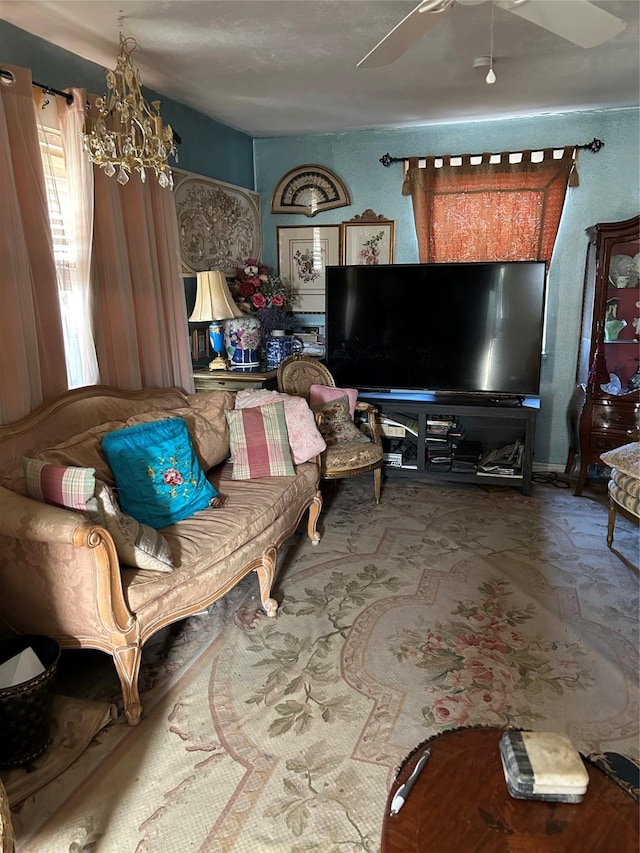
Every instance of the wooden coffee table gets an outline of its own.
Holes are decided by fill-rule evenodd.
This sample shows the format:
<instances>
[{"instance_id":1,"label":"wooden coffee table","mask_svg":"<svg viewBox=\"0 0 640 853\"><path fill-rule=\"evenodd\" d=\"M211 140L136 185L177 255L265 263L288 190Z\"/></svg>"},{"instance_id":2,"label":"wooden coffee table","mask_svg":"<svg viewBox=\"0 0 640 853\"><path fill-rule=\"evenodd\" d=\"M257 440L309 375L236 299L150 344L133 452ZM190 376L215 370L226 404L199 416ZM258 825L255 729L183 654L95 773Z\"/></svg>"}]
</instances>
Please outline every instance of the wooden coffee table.
<instances>
[{"instance_id":1,"label":"wooden coffee table","mask_svg":"<svg viewBox=\"0 0 640 853\"><path fill-rule=\"evenodd\" d=\"M590 781L583 800L579 805L514 799L508 793L499 753L499 742L503 729L458 729L434 738L417 750L402 770L389 793L382 831L381 853L481 853L607 853L638 853L640 848L638 824L639 810L634 798L595 765L585 761ZM399 786L409 777L425 746L431 747L431 756L412 788L402 809L395 815L390 815L391 801Z\"/></svg>"}]
</instances>

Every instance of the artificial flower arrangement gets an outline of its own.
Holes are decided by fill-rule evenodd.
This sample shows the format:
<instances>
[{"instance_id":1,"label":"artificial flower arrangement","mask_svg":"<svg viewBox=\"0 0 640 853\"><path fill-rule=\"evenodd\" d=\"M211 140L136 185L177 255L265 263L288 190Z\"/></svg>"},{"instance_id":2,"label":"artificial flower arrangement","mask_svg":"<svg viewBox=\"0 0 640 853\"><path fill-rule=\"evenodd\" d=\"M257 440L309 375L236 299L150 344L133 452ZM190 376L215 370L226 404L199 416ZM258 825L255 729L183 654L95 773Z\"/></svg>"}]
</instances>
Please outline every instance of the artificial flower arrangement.
<instances>
[{"instance_id":1,"label":"artificial flower arrangement","mask_svg":"<svg viewBox=\"0 0 640 853\"><path fill-rule=\"evenodd\" d=\"M291 284L281 276L271 274L268 266L261 264L255 259L249 257L243 266L237 268L235 280L231 284L232 295L238 306L244 313L254 313L263 309L275 309L281 312L291 311L296 301L296 293Z\"/></svg>"}]
</instances>

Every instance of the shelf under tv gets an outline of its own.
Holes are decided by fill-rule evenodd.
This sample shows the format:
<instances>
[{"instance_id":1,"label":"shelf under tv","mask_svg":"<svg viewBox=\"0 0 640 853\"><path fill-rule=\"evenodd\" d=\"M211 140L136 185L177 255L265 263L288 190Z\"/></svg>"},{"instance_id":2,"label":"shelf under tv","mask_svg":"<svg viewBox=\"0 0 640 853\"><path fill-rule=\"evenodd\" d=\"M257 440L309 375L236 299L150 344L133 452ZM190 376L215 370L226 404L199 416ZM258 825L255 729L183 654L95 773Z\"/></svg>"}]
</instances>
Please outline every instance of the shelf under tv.
<instances>
[{"instance_id":1,"label":"shelf under tv","mask_svg":"<svg viewBox=\"0 0 640 853\"><path fill-rule=\"evenodd\" d=\"M540 405L539 397L525 397L516 405L511 403L497 404L478 398L454 398L432 394L426 400L423 392L379 392L369 391L360 393L361 398L377 406L381 418L402 416L418 424L417 435L408 432L403 438L383 437L383 444L395 461L385 465L385 473L389 476L418 477L434 481L465 482L483 486L491 485L520 487L525 495L531 494L533 449L536 416ZM523 443L522 456L515 473L498 473L473 470L463 471L451 470L448 465L435 464L428 459L428 424L435 414L451 416L461 428L466 439L479 442L484 452L502 447L516 441ZM410 449L409 458L404 455Z\"/></svg>"}]
</instances>

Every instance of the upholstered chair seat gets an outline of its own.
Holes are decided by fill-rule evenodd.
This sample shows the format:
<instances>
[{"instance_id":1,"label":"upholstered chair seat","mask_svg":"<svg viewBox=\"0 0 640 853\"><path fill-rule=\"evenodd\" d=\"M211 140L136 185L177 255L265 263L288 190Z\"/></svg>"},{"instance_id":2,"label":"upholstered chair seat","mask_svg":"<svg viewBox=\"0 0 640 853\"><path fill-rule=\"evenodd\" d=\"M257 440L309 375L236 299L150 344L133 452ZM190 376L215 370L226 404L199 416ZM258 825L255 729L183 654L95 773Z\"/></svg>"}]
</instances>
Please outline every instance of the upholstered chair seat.
<instances>
[{"instance_id":1,"label":"upholstered chair seat","mask_svg":"<svg viewBox=\"0 0 640 853\"><path fill-rule=\"evenodd\" d=\"M358 432L357 440L346 440L328 445L320 456L320 467L321 477L325 479L338 479L373 472L375 501L379 504L381 493L381 473L383 452L377 419L377 410L375 406L359 400L355 404L355 411L360 417L364 416L364 421ZM336 388L334 379L329 370L316 359L295 353L283 361L278 369L277 383L279 392L303 397L311 403L311 385ZM317 415L321 431L323 427L323 414Z\"/></svg>"}]
</instances>

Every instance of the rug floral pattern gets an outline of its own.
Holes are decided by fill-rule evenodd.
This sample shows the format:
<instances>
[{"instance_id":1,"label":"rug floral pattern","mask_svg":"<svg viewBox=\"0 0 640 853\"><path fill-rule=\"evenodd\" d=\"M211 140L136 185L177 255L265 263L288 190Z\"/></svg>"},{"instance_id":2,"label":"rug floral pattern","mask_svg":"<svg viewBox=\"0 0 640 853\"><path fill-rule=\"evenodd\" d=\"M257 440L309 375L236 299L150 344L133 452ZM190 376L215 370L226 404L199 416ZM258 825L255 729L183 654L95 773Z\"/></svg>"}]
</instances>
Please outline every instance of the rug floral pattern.
<instances>
[{"instance_id":1,"label":"rug floral pattern","mask_svg":"<svg viewBox=\"0 0 640 853\"><path fill-rule=\"evenodd\" d=\"M387 482L379 507L372 501L370 478L353 478L328 495L322 520L323 539L314 549L302 534L282 548L276 595L282 604L274 620L261 613L255 577L248 577L205 614L186 621L145 653L141 678L146 717L133 730L121 720L103 730L83 756L59 778L14 810L19 853L100 849L158 853L176 849L250 853L377 853L386 797L403 759L424 739L459 725L496 725L566 732L583 753L610 750L638 757L638 588L632 564L606 547L606 504L540 486L527 498L515 490L427 486L406 481ZM91 698L118 700L118 686L108 661L77 670L78 690L92 684ZM616 546L632 558L638 547L635 528L616 527Z\"/></svg>"},{"instance_id":2,"label":"rug floral pattern","mask_svg":"<svg viewBox=\"0 0 640 853\"><path fill-rule=\"evenodd\" d=\"M427 704L421 709L426 723L450 727L470 725L480 714L483 725L532 727L546 717L539 708L541 697L548 699L572 691L584 691L594 680L588 669L587 656L576 643L562 643L540 636L526 636L525 625L536 621L536 607L531 603L524 607L510 606L511 586L506 580L493 578L479 586L476 598L460 602L448 619L420 625L414 628L401 628L388 639L398 662L408 661L424 671Z\"/></svg>"}]
</instances>

